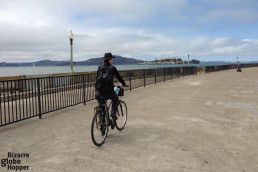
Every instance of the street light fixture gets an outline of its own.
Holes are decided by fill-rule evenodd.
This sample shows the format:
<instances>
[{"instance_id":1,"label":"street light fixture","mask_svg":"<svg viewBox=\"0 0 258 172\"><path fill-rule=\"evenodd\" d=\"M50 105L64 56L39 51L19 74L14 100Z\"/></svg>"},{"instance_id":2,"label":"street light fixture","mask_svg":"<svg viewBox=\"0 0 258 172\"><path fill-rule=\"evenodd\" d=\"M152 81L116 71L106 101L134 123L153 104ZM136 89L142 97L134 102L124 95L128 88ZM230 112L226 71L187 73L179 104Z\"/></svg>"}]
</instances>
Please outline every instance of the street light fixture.
<instances>
[{"instance_id":1,"label":"street light fixture","mask_svg":"<svg viewBox=\"0 0 258 172\"><path fill-rule=\"evenodd\" d=\"M74 72L73 67L73 42L74 36L71 30L70 31L69 37L70 41L70 48L71 46L70 53L70 73L73 73Z\"/></svg>"}]
</instances>

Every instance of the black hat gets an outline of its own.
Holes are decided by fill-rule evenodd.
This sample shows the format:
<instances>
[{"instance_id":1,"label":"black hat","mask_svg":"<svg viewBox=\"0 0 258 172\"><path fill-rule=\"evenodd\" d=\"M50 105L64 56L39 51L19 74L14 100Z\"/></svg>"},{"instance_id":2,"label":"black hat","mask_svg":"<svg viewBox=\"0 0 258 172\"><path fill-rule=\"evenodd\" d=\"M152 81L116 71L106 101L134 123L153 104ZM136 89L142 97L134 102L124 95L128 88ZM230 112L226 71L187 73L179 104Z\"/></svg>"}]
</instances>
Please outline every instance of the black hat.
<instances>
[{"instance_id":1,"label":"black hat","mask_svg":"<svg viewBox=\"0 0 258 172\"><path fill-rule=\"evenodd\" d=\"M108 60L111 59L116 57L112 55L110 51L109 53L105 53L103 59L104 60Z\"/></svg>"}]
</instances>

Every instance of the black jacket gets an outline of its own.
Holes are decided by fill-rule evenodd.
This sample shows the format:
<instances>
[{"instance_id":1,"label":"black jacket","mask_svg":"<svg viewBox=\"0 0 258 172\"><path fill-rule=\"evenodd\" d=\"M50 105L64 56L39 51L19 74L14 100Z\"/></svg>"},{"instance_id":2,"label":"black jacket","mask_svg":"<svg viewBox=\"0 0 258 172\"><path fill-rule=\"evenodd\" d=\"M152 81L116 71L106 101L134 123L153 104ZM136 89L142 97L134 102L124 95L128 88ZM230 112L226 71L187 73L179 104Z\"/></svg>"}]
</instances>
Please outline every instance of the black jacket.
<instances>
[{"instance_id":1,"label":"black jacket","mask_svg":"<svg viewBox=\"0 0 258 172\"><path fill-rule=\"evenodd\" d=\"M113 77L116 76L116 77L120 83L124 86L126 86L126 84L124 80L123 80L115 66L112 66L112 65L108 63L105 63L101 65L98 67L97 74L98 77L99 75L104 68L111 67L112 69L111 68L111 73L112 77L111 75L112 81L111 80L112 84L113 86Z\"/></svg>"}]
</instances>

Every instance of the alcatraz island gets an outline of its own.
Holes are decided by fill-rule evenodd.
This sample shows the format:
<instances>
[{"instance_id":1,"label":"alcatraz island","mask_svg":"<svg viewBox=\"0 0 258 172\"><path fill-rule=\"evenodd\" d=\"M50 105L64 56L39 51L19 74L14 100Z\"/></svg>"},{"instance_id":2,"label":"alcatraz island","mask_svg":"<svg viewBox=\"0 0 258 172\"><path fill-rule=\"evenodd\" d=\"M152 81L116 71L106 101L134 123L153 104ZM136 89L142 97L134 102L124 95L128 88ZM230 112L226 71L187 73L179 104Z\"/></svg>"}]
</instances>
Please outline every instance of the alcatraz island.
<instances>
[{"instance_id":1,"label":"alcatraz island","mask_svg":"<svg viewBox=\"0 0 258 172\"><path fill-rule=\"evenodd\" d=\"M145 64L143 65L148 64L188 64L188 61L184 60L180 59L182 58L177 58L174 57L170 58L162 58L158 59L156 58L155 60L151 61L146 61L140 62L137 64ZM194 59L190 61L189 60L189 64L198 64L201 62L198 60Z\"/></svg>"}]
</instances>

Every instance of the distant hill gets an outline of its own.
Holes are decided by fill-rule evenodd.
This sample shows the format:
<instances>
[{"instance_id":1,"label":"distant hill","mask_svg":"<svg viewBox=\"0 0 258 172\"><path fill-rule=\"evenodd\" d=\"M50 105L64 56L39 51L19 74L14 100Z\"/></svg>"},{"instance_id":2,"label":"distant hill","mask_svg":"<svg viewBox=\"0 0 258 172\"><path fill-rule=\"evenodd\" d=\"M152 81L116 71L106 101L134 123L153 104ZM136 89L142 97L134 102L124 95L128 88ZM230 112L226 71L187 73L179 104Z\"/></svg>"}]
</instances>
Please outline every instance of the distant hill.
<instances>
[{"instance_id":1,"label":"distant hill","mask_svg":"<svg viewBox=\"0 0 258 172\"><path fill-rule=\"evenodd\" d=\"M127 57L116 56L116 58L114 58L114 64L136 64L140 62L141 62L143 61L132 58L125 58ZM99 58L92 58L84 61L74 62L75 65L100 65L102 62L103 61L101 57L97 57Z\"/></svg>"},{"instance_id":2,"label":"distant hill","mask_svg":"<svg viewBox=\"0 0 258 172\"><path fill-rule=\"evenodd\" d=\"M60 61L44 60L40 60L42 61L32 62L12 63L0 62L0 67L17 66L66 66L70 65L70 61ZM122 65L129 64L137 64L143 61L132 58L128 58L119 56L115 56L117 57L114 60L114 64L118 64ZM83 61L81 61L73 62L74 65L100 65L102 62L102 57L97 57L99 58L93 58Z\"/></svg>"}]
</instances>

